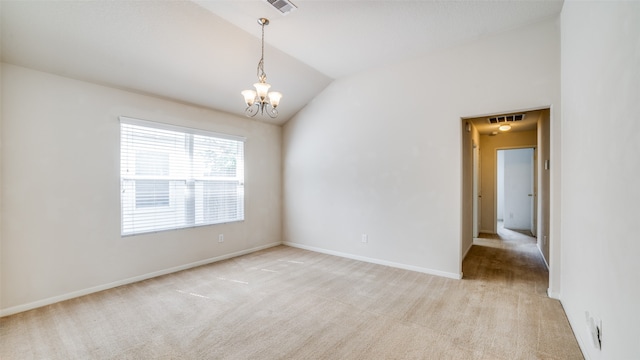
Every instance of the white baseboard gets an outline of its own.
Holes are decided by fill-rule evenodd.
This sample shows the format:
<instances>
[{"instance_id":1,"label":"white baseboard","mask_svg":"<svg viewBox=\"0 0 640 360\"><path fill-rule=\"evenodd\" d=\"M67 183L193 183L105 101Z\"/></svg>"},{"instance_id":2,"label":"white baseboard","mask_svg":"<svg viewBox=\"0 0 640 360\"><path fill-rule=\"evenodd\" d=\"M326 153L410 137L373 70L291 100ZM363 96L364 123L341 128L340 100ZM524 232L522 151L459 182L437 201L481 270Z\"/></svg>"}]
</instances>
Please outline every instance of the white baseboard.
<instances>
[{"instance_id":1,"label":"white baseboard","mask_svg":"<svg viewBox=\"0 0 640 360\"><path fill-rule=\"evenodd\" d=\"M547 270L549 270L549 264L548 264L546 259L545 258L542 250L539 243L538 243L536 247L537 247L539 251L545 265Z\"/></svg>"},{"instance_id":2,"label":"white baseboard","mask_svg":"<svg viewBox=\"0 0 640 360\"><path fill-rule=\"evenodd\" d=\"M455 279L462 279L462 273L453 273L436 270L410 265L383 260L365 257L357 255L340 252L291 242L283 242L284 245L302 249L326 254L365 262L413 271L433 275Z\"/></svg>"},{"instance_id":3,"label":"white baseboard","mask_svg":"<svg viewBox=\"0 0 640 360\"><path fill-rule=\"evenodd\" d=\"M117 281L80 290L69 293L48 298L25 304L19 305L4 309L0 309L0 317L6 316L30 310L63 301L101 291L117 287L180 271L212 263L251 253L283 244L281 242L277 242L256 247L195 262L178 266Z\"/></svg>"},{"instance_id":4,"label":"white baseboard","mask_svg":"<svg viewBox=\"0 0 640 360\"><path fill-rule=\"evenodd\" d=\"M591 343L587 340L586 342L581 335L584 333L577 330L586 328L586 324L578 319L573 318L569 312L567 312L565 307L561 299L554 297L554 298L559 300L565 314L566 314L569 324L576 339L578 343L580 349L584 358L587 360L591 359L588 349L588 346L591 346Z\"/></svg>"}]
</instances>

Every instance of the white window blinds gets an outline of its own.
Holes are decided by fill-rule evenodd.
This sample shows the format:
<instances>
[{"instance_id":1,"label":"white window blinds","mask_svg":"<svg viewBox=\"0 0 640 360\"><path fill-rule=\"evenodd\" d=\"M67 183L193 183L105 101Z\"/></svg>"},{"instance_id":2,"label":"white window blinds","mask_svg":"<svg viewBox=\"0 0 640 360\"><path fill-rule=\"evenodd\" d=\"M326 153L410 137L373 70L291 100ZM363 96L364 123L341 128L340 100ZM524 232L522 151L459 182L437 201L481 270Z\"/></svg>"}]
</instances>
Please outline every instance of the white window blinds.
<instances>
[{"instance_id":1,"label":"white window blinds","mask_svg":"<svg viewBox=\"0 0 640 360\"><path fill-rule=\"evenodd\" d=\"M244 138L167 125L124 117L120 117L121 127L121 235L129 235L244 220Z\"/></svg>"}]
</instances>

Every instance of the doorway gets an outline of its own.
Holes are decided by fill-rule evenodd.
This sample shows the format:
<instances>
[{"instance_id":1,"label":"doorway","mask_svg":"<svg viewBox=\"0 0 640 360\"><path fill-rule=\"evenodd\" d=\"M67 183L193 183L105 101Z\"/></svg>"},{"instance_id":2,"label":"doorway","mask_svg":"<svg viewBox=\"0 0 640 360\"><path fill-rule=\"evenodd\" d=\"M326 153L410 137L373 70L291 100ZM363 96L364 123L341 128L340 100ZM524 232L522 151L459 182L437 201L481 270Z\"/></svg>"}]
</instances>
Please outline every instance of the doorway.
<instances>
[{"instance_id":1,"label":"doorway","mask_svg":"<svg viewBox=\"0 0 640 360\"><path fill-rule=\"evenodd\" d=\"M497 150L518 149L528 148L529 153L533 152L533 164L529 167L533 180L533 190L527 184L526 201L530 210L522 215L513 211L513 219L528 218L526 225L506 225L532 236L548 268L550 264L550 213L551 209L550 194L551 185L550 178L550 165L551 108L542 108L532 110L474 117L461 118L462 171L461 260L465 257L480 236L494 236L498 239L497 204ZM500 131L500 121L504 119L515 119L509 123L511 129L507 131ZM511 211L505 215L509 221ZM504 212L500 219L505 220Z\"/></svg>"},{"instance_id":2,"label":"doorway","mask_svg":"<svg viewBox=\"0 0 640 360\"><path fill-rule=\"evenodd\" d=\"M516 231L536 237L536 218L535 163L535 148L530 148L500 149L496 151L497 160L496 165L496 218L497 222L496 229L500 229L501 226L507 229Z\"/></svg>"}]
</instances>

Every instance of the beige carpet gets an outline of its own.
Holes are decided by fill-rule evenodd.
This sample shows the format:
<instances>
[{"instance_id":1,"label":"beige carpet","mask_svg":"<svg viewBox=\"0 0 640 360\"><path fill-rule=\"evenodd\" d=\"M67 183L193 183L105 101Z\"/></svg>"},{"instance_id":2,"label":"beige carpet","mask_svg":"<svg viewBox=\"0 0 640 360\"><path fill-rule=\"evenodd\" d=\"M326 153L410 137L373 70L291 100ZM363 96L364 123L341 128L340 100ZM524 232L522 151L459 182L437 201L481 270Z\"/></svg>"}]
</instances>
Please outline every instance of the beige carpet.
<instances>
[{"instance_id":1,"label":"beige carpet","mask_svg":"<svg viewBox=\"0 0 640 360\"><path fill-rule=\"evenodd\" d=\"M389 359L583 359L559 301L546 298L547 274L532 241L519 241L483 240L488 246L473 246L464 263L465 280L453 280L281 246L230 260L113 289L0 319L0 359Z\"/></svg>"}]
</instances>

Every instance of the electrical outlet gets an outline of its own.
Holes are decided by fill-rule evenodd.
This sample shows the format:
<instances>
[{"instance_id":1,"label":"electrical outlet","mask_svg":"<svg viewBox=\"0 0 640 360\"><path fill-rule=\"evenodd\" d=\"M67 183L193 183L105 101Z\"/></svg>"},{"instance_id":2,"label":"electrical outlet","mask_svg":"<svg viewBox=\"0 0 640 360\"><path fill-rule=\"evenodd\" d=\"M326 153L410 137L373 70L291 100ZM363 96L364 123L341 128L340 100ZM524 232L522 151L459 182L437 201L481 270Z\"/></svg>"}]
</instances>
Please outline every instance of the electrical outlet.
<instances>
[{"instance_id":1,"label":"electrical outlet","mask_svg":"<svg viewBox=\"0 0 640 360\"><path fill-rule=\"evenodd\" d=\"M220 243L224 242L224 236L223 234L219 234L218 241Z\"/></svg>"},{"instance_id":2,"label":"electrical outlet","mask_svg":"<svg viewBox=\"0 0 640 360\"><path fill-rule=\"evenodd\" d=\"M368 243L368 235L366 234L362 234L361 238L361 242L364 243Z\"/></svg>"}]
</instances>

